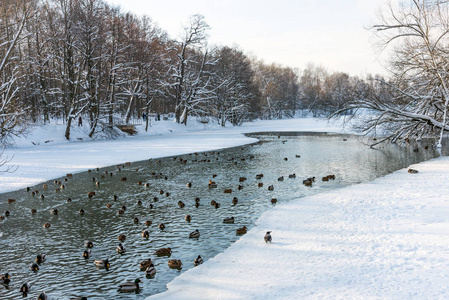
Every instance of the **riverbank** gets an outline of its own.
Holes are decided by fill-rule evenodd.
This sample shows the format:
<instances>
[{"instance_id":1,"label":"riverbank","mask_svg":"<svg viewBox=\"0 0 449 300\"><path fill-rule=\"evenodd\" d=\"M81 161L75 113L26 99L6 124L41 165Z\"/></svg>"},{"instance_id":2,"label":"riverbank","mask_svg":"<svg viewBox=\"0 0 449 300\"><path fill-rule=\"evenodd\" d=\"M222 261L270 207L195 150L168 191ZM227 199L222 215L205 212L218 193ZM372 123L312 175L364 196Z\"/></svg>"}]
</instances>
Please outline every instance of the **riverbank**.
<instances>
[{"instance_id":1,"label":"riverbank","mask_svg":"<svg viewBox=\"0 0 449 300\"><path fill-rule=\"evenodd\" d=\"M168 284L168 291L148 299L447 299L449 295L448 279L449 275L449 188L448 181L449 157L440 157L411 167L420 171L416 174L412 174L403 169L369 183L356 185L296 200L278 206L265 212L258 220L254 228L223 252L200 266L185 272ZM272 231L273 243L266 244L263 238L267 230Z\"/></svg>"}]
</instances>

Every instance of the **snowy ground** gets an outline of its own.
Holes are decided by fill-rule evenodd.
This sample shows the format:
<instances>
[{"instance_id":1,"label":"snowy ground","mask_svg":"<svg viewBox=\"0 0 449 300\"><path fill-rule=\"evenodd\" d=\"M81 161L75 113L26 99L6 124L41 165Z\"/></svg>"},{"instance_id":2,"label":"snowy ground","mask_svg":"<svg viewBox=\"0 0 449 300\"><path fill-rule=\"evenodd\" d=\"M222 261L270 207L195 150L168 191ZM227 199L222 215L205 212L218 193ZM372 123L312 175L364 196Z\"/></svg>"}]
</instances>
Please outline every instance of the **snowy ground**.
<instances>
[{"instance_id":1,"label":"snowy ground","mask_svg":"<svg viewBox=\"0 0 449 300\"><path fill-rule=\"evenodd\" d=\"M261 216L255 227L224 252L210 259L200 266L185 272L168 284L169 291L149 298L159 299L449 299L449 188L448 181L449 157L442 157L412 167L419 170L419 174L411 174L404 169L371 182L352 186L278 205ZM4 155L15 153L13 163L20 167L17 172L0 176L1 191L17 189L40 181L91 168L154 157L221 148L252 142L239 133L271 130L306 131L336 131L340 129L312 119L255 122L239 128L218 129L214 128L183 128L171 123L161 123L155 131L162 135L128 137L112 141L74 142L55 141L30 147L23 141L19 143L20 147L6 151ZM263 237L267 230L272 230L273 244L265 244ZM33 138L39 140L37 133Z\"/></svg>"}]
</instances>

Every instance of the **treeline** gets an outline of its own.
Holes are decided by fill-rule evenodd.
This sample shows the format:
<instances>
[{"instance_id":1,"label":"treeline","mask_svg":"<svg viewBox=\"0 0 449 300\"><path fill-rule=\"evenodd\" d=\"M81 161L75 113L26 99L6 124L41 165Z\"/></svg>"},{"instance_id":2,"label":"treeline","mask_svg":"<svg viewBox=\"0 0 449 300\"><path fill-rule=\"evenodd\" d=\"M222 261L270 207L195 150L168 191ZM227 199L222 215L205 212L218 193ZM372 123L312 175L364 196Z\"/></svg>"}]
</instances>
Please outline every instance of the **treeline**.
<instances>
[{"instance_id":1,"label":"treeline","mask_svg":"<svg viewBox=\"0 0 449 300\"><path fill-rule=\"evenodd\" d=\"M293 117L298 110L312 111L315 116L330 113L343 107L345 102L366 91L368 82L342 73L328 73L322 68L310 65L302 72L275 64L266 64L259 60L248 56L238 48L225 46L211 47L207 44L208 26L203 16L194 14L183 27L182 38L173 40L147 16L139 17L123 11L100 0L2 0L0 4L0 93L2 104L0 111L1 139L11 134L18 134L23 127L18 125L28 122L48 121L52 118L62 118L67 124L65 136L69 140L71 124L80 116L89 121L90 129L89 136L93 137L98 130L112 127L119 117L125 123L132 118L139 118L145 113L174 113L177 122L187 124L189 116L212 118L223 126L228 122L234 125L257 118L274 118Z\"/></svg>"}]
</instances>

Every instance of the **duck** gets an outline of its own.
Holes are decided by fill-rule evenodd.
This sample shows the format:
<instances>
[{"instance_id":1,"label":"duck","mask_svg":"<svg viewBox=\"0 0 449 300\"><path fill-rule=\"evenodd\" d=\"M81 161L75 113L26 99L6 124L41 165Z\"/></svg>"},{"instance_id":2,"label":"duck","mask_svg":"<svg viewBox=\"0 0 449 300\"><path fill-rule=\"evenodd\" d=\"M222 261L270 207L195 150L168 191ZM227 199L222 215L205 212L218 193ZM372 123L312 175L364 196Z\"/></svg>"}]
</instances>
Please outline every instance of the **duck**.
<instances>
[{"instance_id":1,"label":"duck","mask_svg":"<svg viewBox=\"0 0 449 300\"><path fill-rule=\"evenodd\" d=\"M38 265L39 264L43 263L46 259L46 254L38 254L36 257L35 261Z\"/></svg>"},{"instance_id":2,"label":"duck","mask_svg":"<svg viewBox=\"0 0 449 300\"><path fill-rule=\"evenodd\" d=\"M92 241L86 241L84 244L85 248L93 248L94 245Z\"/></svg>"},{"instance_id":3,"label":"duck","mask_svg":"<svg viewBox=\"0 0 449 300\"><path fill-rule=\"evenodd\" d=\"M150 277L154 277L156 273L156 270L153 264L149 264L151 265L145 270L145 274Z\"/></svg>"},{"instance_id":4,"label":"duck","mask_svg":"<svg viewBox=\"0 0 449 300\"><path fill-rule=\"evenodd\" d=\"M113 195L113 199L115 202L118 198L118 196L117 195Z\"/></svg>"},{"instance_id":5,"label":"duck","mask_svg":"<svg viewBox=\"0 0 449 300\"><path fill-rule=\"evenodd\" d=\"M269 191L273 191L274 190L274 186L272 185L271 184L268 188Z\"/></svg>"},{"instance_id":6,"label":"duck","mask_svg":"<svg viewBox=\"0 0 449 300\"><path fill-rule=\"evenodd\" d=\"M111 208L113 206L110 204L106 204L106 208Z\"/></svg>"},{"instance_id":7,"label":"duck","mask_svg":"<svg viewBox=\"0 0 449 300\"><path fill-rule=\"evenodd\" d=\"M139 222L139 218L137 217L136 216L133 220L134 224L138 224Z\"/></svg>"},{"instance_id":8,"label":"duck","mask_svg":"<svg viewBox=\"0 0 449 300\"><path fill-rule=\"evenodd\" d=\"M144 222L145 226L151 226L152 225L152 221L151 220L147 220Z\"/></svg>"},{"instance_id":9,"label":"duck","mask_svg":"<svg viewBox=\"0 0 449 300\"><path fill-rule=\"evenodd\" d=\"M194 266L197 266L203 263L204 261L200 255L198 255L198 256L194 261L194 263L193 261Z\"/></svg>"},{"instance_id":10,"label":"duck","mask_svg":"<svg viewBox=\"0 0 449 300\"><path fill-rule=\"evenodd\" d=\"M172 252L171 248L167 247L168 248L162 248L155 250L154 254L156 254L158 256L166 256L166 255L170 256Z\"/></svg>"},{"instance_id":11,"label":"duck","mask_svg":"<svg viewBox=\"0 0 449 300\"><path fill-rule=\"evenodd\" d=\"M141 270L146 270L151 264L152 266L152 261L150 257L149 259L142 261L139 265L139 266Z\"/></svg>"},{"instance_id":12,"label":"duck","mask_svg":"<svg viewBox=\"0 0 449 300\"><path fill-rule=\"evenodd\" d=\"M220 208L221 204L217 202L214 204L214 206L216 209Z\"/></svg>"},{"instance_id":13,"label":"duck","mask_svg":"<svg viewBox=\"0 0 449 300\"><path fill-rule=\"evenodd\" d=\"M110 264L108 260L109 259L104 259L102 260L95 260L94 263L97 267L102 268L106 268L107 270L110 266Z\"/></svg>"},{"instance_id":14,"label":"duck","mask_svg":"<svg viewBox=\"0 0 449 300\"><path fill-rule=\"evenodd\" d=\"M200 203L199 202L195 202L195 204L194 204L197 209L200 205Z\"/></svg>"},{"instance_id":15,"label":"duck","mask_svg":"<svg viewBox=\"0 0 449 300\"><path fill-rule=\"evenodd\" d=\"M182 265L182 264L181 260L174 259L170 259L168 262L168 266L171 268L180 269Z\"/></svg>"},{"instance_id":16,"label":"duck","mask_svg":"<svg viewBox=\"0 0 449 300\"><path fill-rule=\"evenodd\" d=\"M323 183L325 181L329 181L329 177L327 176L323 177L322 178Z\"/></svg>"},{"instance_id":17,"label":"duck","mask_svg":"<svg viewBox=\"0 0 449 300\"><path fill-rule=\"evenodd\" d=\"M213 206L215 206L216 202L217 201L213 200L209 203Z\"/></svg>"},{"instance_id":18,"label":"duck","mask_svg":"<svg viewBox=\"0 0 449 300\"><path fill-rule=\"evenodd\" d=\"M122 215L126 212L122 209L119 209L118 211L118 215Z\"/></svg>"},{"instance_id":19,"label":"duck","mask_svg":"<svg viewBox=\"0 0 449 300\"><path fill-rule=\"evenodd\" d=\"M267 243L271 243L272 241L272 237L270 233L271 233L271 231L267 231L264 237L265 242Z\"/></svg>"},{"instance_id":20,"label":"duck","mask_svg":"<svg viewBox=\"0 0 449 300\"><path fill-rule=\"evenodd\" d=\"M118 237L118 239L119 241L124 242L126 239L126 235L124 234L120 234Z\"/></svg>"},{"instance_id":21,"label":"duck","mask_svg":"<svg viewBox=\"0 0 449 300\"><path fill-rule=\"evenodd\" d=\"M200 233L198 229L196 229L196 230L192 232L189 234L189 238L198 238L200 237Z\"/></svg>"},{"instance_id":22,"label":"duck","mask_svg":"<svg viewBox=\"0 0 449 300\"><path fill-rule=\"evenodd\" d=\"M8 273L4 273L6 274L0 276L0 279L1 283L6 285L10 283L10 275Z\"/></svg>"},{"instance_id":23,"label":"duck","mask_svg":"<svg viewBox=\"0 0 449 300\"><path fill-rule=\"evenodd\" d=\"M143 230L145 231L142 231L141 236L144 238L148 239L149 237L149 232L147 230Z\"/></svg>"},{"instance_id":24,"label":"duck","mask_svg":"<svg viewBox=\"0 0 449 300\"><path fill-rule=\"evenodd\" d=\"M260 180L261 179L265 176L262 174L257 174L256 177L256 179Z\"/></svg>"},{"instance_id":25,"label":"duck","mask_svg":"<svg viewBox=\"0 0 449 300\"><path fill-rule=\"evenodd\" d=\"M272 198L271 201L272 204L276 204L277 202L277 198Z\"/></svg>"},{"instance_id":26,"label":"duck","mask_svg":"<svg viewBox=\"0 0 449 300\"><path fill-rule=\"evenodd\" d=\"M58 209L54 208L55 209L52 209L51 208L50 213L54 215L58 215Z\"/></svg>"},{"instance_id":27,"label":"duck","mask_svg":"<svg viewBox=\"0 0 449 300\"><path fill-rule=\"evenodd\" d=\"M120 243L119 243L116 249L117 253L120 254L124 254L126 252L126 248Z\"/></svg>"},{"instance_id":28,"label":"duck","mask_svg":"<svg viewBox=\"0 0 449 300\"><path fill-rule=\"evenodd\" d=\"M148 208L153 209L154 207L154 206L151 202L148 206Z\"/></svg>"},{"instance_id":29,"label":"duck","mask_svg":"<svg viewBox=\"0 0 449 300\"><path fill-rule=\"evenodd\" d=\"M31 214L33 214L37 213L37 210L35 209L31 209Z\"/></svg>"},{"instance_id":30,"label":"duck","mask_svg":"<svg viewBox=\"0 0 449 300\"><path fill-rule=\"evenodd\" d=\"M67 200L65 201L70 202L73 200L70 198L71 197L67 198Z\"/></svg>"},{"instance_id":31,"label":"duck","mask_svg":"<svg viewBox=\"0 0 449 300\"><path fill-rule=\"evenodd\" d=\"M408 169L408 172L412 174L417 174L419 171L415 169L410 169L412 168Z\"/></svg>"},{"instance_id":32,"label":"duck","mask_svg":"<svg viewBox=\"0 0 449 300\"><path fill-rule=\"evenodd\" d=\"M125 282L119 285L119 291L122 292L135 292L139 290L141 290L140 289L139 283L142 283L143 282L139 279L135 279L134 282Z\"/></svg>"},{"instance_id":33,"label":"duck","mask_svg":"<svg viewBox=\"0 0 449 300\"><path fill-rule=\"evenodd\" d=\"M189 188L193 187L192 186L192 183L190 182L189 182L185 185Z\"/></svg>"},{"instance_id":34,"label":"duck","mask_svg":"<svg viewBox=\"0 0 449 300\"><path fill-rule=\"evenodd\" d=\"M158 228L162 230L165 229L165 225L162 223L161 222L158 226Z\"/></svg>"},{"instance_id":35,"label":"duck","mask_svg":"<svg viewBox=\"0 0 449 300\"><path fill-rule=\"evenodd\" d=\"M303 180L303 184L306 186L312 186L312 181L307 179L308 180Z\"/></svg>"},{"instance_id":36,"label":"duck","mask_svg":"<svg viewBox=\"0 0 449 300\"><path fill-rule=\"evenodd\" d=\"M258 187L263 187L263 183L261 182L259 182L258 185Z\"/></svg>"},{"instance_id":37,"label":"duck","mask_svg":"<svg viewBox=\"0 0 449 300\"><path fill-rule=\"evenodd\" d=\"M294 172L293 174L291 174L287 177L294 179L292 178L296 178L296 174Z\"/></svg>"},{"instance_id":38,"label":"duck","mask_svg":"<svg viewBox=\"0 0 449 300\"><path fill-rule=\"evenodd\" d=\"M224 193L232 193L232 189L226 189L225 188Z\"/></svg>"},{"instance_id":39,"label":"duck","mask_svg":"<svg viewBox=\"0 0 449 300\"><path fill-rule=\"evenodd\" d=\"M185 203L181 201L178 201L178 205L180 208L184 208L185 207Z\"/></svg>"},{"instance_id":40,"label":"duck","mask_svg":"<svg viewBox=\"0 0 449 300\"><path fill-rule=\"evenodd\" d=\"M137 203L138 206L141 206L142 205L142 201L140 200L138 200Z\"/></svg>"},{"instance_id":41,"label":"duck","mask_svg":"<svg viewBox=\"0 0 449 300\"><path fill-rule=\"evenodd\" d=\"M247 228L248 227L244 226L243 227L236 229L236 234L238 235L242 235L247 233Z\"/></svg>"},{"instance_id":42,"label":"duck","mask_svg":"<svg viewBox=\"0 0 449 300\"><path fill-rule=\"evenodd\" d=\"M30 270L33 271L38 271L39 269L39 268L38 264L34 263L32 263L30 267Z\"/></svg>"},{"instance_id":43,"label":"duck","mask_svg":"<svg viewBox=\"0 0 449 300\"><path fill-rule=\"evenodd\" d=\"M153 197L153 201L156 202L160 199L157 197Z\"/></svg>"},{"instance_id":44,"label":"duck","mask_svg":"<svg viewBox=\"0 0 449 300\"><path fill-rule=\"evenodd\" d=\"M6 210L4 213L6 217L10 216L10 211Z\"/></svg>"},{"instance_id":45,"label":"duck","mask_svg":"<svg viewBox=\"0 0 449 300\"><path fill-rule=\"evenodd\" d=\"M79 211L80 216L81 215L84 215L85 211L85 210L81 208Z\"/></svg>"},{"instance_id":46,"label":"duck","mask_svg":"<svg viewBox=\"0 0 449 300\"><path fill-rule=\"evenodd\" d=\"M29 283L23 283L20 289L20 291L24 294L29 293L31 286Z\"/></svg>"},{"instance_id":47,"label":"duck","mask_svg":"<svg viewBox=\"0 0 449 300\"><path fill-rule=\"evenodd\" d=\"M37 300L47 300L48 298L47 299L47 294L45 292L41 292L37 298Z\"/></svg>"},{"instance_id":48,"label":"duck","mask_svg":"<svg viewBox=\"0 0 449 300\"><path fill-rule=\"evenodd\" d=\"M47 222L48 223L44 223L43 226L45 228L50 228L51 226L51 224Z\"/></svg>"},{"instance_id":49,"label":"duck","mask_svg":"<svg viewBox=\"0 0 449 300\"><path fill-rule=\"evenodd\" d=\"M187 215L189 214L185 215L185 220L188 222L190 222L192 218L191 215Z\"/></svg>"},{"instance_id":50,"label":"duck","mask_svg":"<svg viewBox=\"0 0 449 300\"><path fill-rule=\"evenodd\" d=\"M238 203L238 198L236 197L234 197L232 201L232 204L235 205Z\"/></svg>"},{"instance_id":51,"label":"duck","mask_svg":"<svg viewBox=\"0 0 449 300\"><path fill-rule=\"evenodd\" d=\"M82 257L86 259L90 258L92 250L90 249L85 249L83 252Z\"/></svg>"},{"instance_id":52,"label":"duck","mask_svg":"<svg viewBox=\"0 0 449 300\"><path fill-rule=\"evenodd\" d=\"M239 182L243 182L247 180L247 178L245 177L239 177Z\"/></svg>"},{"instance_id":53,"label":"duck","mask_svg":"<svg viewBox=\"0 0 449 300\"><path fill-rule=\"evenodd\" d=\"M235 221L235 220L233 216L229 217L228 217L223 220L223 223L228 223L228 224L236 222Z\"/></svg>"}]
</instances>

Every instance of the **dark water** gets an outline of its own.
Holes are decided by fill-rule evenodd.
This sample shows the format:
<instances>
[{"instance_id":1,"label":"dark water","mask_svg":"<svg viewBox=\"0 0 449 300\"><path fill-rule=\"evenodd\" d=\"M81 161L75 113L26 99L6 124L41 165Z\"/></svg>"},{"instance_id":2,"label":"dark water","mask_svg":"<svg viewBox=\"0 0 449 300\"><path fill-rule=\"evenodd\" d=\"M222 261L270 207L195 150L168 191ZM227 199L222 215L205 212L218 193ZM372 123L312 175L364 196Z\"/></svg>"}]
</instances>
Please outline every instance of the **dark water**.
<instances>
[{"instance_id":1,"label":"dark water","mask_svg":"<svg viewBox=\"0 0 449 300\"><path fill-rule=\"evenodd\" d=\"M32 188L45 196L44 200L23 190L0 195L0 212L9 210L12 214L0 223L1 273L9 272L12 280L8 287L0 285L0 299L19 299L19 288L25 281L32 285L28 298L35 299L40 291L46 291L50 299L66 299L77 296L85 296L89 299L140 299L166 290L166 284L181 273L193 267L193 261L199 254L206 260L221 252L238 239L234 230L245 225L250 229L261 213L273 207L270 200L277 197L279 203L352 184L368 181L409 165L438 156L435 150L419 145L402 148L392 145L376 150L364 146L353 136L300 134L285 133L281 138L274 134L258 135L261 143L219 151L187 155L109 167L73 175L65 183L64 178L57 178L67 187L59 192L54 191L58 186L53 181ZM152 253L160 247L171 247L173 252L170 258L181 259L184 264L182 270L170 269L167 264L169 257L157 257ZM143 280L141 293L124 294L117 292L117 286L122 282L137 279ZM158 271L154 278L148 280L138 264L150 257ZM45 253L48 257L37 272L30 271L29 267L38 253ZM117 238L120 233L128 237L123 243L128 251L122 255L117 254L115 249L119 242ZM93 241L92 257L86 260L81 257L86 240ZM92 261L109 258L111 267L107 270L97 268ZM302 180L312 176L318 178L312 187L303 186ZM189 239L189 233L198 228L201 234L200 239ZM333 173L337 179L322 183L320 178ZM222 219L235 216L235 224L223 224ZM219 202L222 206L217 209L210 205L211 199ZM210 178L217 182L217 188L208 188ZM151 233L147 240L141 237L142 229ZM49 214L52 207L60 210L58 215ZM200 197L200 207L194 207L195 197ZM118 211L125 204L127 208L123 216ZM190 223L185 221L185 214L193 216ZM152 226L144 226L144 220L152 220ZM180 200L187 204L183 209L177 205ZM42 225L48 221L52 226L45 230ZM159 222L167 225L163 231L158 228ZM264 173L262 180L256 180L256 174ZM232 200L235 195L239 203L233 207ZM91 190L97 194L90 199L87 195ZM138 181L149 183L149 187L138 185ZM16 202L8 204L8 198L15 198ZM77 213L82 207L85 211L84 216ZM295 180L287 177L292 173L296 174ZM233 189L231 194L223 193L228 188ZM38 210L33 216L29 211L33 208ZM247 181L239 182L239 177L246 177ZM132 222L135 217L139 218L139 224ZM92 179L102 182L98 187ZM187 182L193 183L191 189L186 186ZM269 185L275 186L273 191L268 190ZM171 195L160 194L160 189ZM152 173L163 174L156 178ZM283 175L284 181L276 180ZM260 181L264 187L257 187ZM114 202L113 195L119 198ZM157 196L159 201L152 201Z\"/></svg>"}]
</instances>

